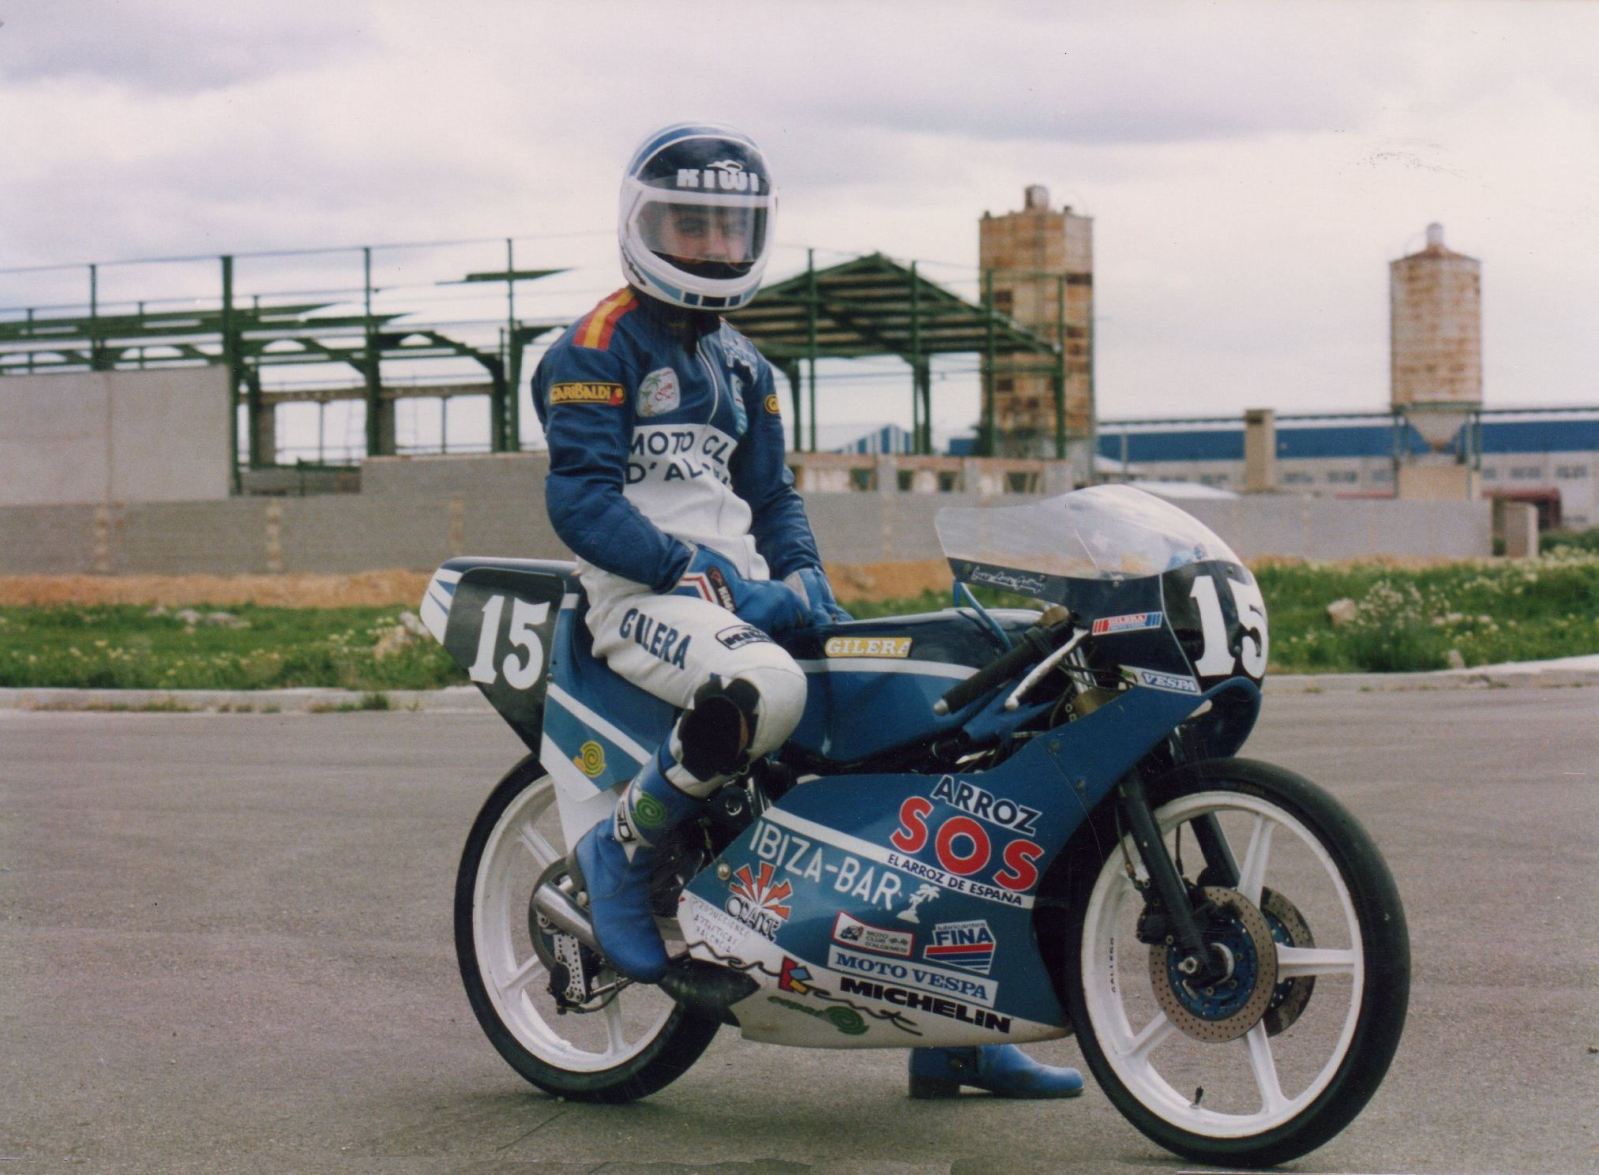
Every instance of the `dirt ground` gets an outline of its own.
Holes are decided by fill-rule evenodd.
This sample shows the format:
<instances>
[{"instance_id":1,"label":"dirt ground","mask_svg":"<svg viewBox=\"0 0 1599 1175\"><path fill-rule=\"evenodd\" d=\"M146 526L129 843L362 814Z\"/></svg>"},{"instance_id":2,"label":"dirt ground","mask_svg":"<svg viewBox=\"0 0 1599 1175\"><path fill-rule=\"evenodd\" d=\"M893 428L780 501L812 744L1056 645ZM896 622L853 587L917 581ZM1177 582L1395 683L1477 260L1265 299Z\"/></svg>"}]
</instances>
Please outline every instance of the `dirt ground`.
<instances>
[{"instance_id":1,"label":"dirt ground","mask_svg":"<svg viewBox=\"0 0 1599 1175\"><path fill-rule=\"evenodd\" d=\"M429 579L428 573L391 570L344 575L322 574L148 576L0 576L0 606L124 604L179 606L255 604L265 606L310 607L417 605ZM898 598L950 587L950 570L943 560L828 566L827 571L841 600Z\"/></svg>"}]
</instances>

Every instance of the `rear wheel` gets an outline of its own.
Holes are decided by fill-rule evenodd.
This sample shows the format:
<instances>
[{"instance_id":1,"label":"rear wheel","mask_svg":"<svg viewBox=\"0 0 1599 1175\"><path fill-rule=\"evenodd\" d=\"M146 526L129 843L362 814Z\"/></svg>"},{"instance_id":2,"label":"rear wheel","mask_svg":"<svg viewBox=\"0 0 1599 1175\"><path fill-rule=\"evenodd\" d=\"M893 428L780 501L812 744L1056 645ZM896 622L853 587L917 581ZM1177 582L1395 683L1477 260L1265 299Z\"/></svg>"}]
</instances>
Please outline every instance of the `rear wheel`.
<instances>
[{"instance_id":1,"label":"rear wheel","mask_svg":"<svg viewBox=\"0 0 1599 1175\"><path fill-rule=\"evenodd\" d=\"M461 859L455 891L455 936L459 966L474 1013L496 1050L528 1081L552 1094L585 1101L627 1102L655 1092L683 1073L707 1048L719 1023L689 1014L656 986L626 983L574 1010L564 1010L550 988L551 937L531 908L532 895L540 880L560 873L565 854L552 781L530 755L501 781L476 818ZM605 988L619 981L609 969L601 969L595 986Z\"/></svg>"},{"instance_id":2,"label":"rear wheel","mask_svg":"<svg viewBox=\"0 0 1599 1175\"><path fill-rule=\"evenodd\" d=\"M1149 799L1167 846L1190 884L1210 899L1203 916L1204 937L1229 961L1229 975L1220 982L1195 986L1182 974L1180 948L1142 943L1137 936L1147 875L1129 838L1100 837L1107 850L1097 876L1074 900L1072 941L1080 944L1079 970L1067 985L1067 1002L1087 1061L1107 1095L1140 1131L1175 1153L1204 1161L1257 1165L1286 1162L1324 1143L1355 1118L1383 1078L1401 1036L1408 1001L1409 953L1404 917L1392 878L1369 837L1335 799L1290 771L1247 760L1223 760L1183 767L1149 786ZM1218 884L1215 863L1207 867L1192 823L1204 816L1207 836L1218 829L1239 866L1237 885Z\"/></svg>"}]
</instances>

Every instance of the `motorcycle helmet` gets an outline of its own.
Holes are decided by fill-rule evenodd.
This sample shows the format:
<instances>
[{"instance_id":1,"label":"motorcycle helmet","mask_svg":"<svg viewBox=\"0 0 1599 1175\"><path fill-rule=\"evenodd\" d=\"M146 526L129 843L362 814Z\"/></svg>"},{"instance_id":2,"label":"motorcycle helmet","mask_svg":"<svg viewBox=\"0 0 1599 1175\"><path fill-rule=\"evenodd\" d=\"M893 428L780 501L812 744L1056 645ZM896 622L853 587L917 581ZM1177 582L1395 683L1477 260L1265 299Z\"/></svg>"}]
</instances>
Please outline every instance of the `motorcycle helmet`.
<instances>
[{"instance_id":1,"label":"motorcycle helmet","mask_svg":"<svg viewBox=\"0 0 1599 1175\"><path fill-rule=\"evenodd\" d=\"M736 309L750 301L759 287L769 254L776 193L763 155L750 137L726 125L683 123L667 127L647 137L631 157L622 182L619 216L619 240L623 270L629 283L658 300L686 308L720 311Z\"/></svg>"}]
</instances>

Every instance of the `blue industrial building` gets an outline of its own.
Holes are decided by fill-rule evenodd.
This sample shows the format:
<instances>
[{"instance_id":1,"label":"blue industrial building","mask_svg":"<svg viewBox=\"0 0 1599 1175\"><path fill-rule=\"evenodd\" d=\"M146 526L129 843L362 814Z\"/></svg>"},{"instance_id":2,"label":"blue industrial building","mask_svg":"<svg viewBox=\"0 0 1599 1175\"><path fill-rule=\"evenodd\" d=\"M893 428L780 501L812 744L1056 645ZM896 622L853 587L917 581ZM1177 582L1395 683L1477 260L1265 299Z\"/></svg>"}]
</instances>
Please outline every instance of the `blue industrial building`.
<instances>
[{"instance_id":1,"label":"blue industrial building","mask_svg":"<svg viewBox=\"0 0 1599 1175\"><path fill-rule=\"evenodd\" d=\"M1599 407L1537 410L1480 410L1455 437L1448 449L1477 463L1484 492L1537 503L1545 523L1582 527L1599 525ZM1349 496L1382 496L1392 493L1395 457L1425 454L1429 449L1417 430L1390 414L1277 416L1275 428L1278 486L1286 491ZM1245 429L1241 418L1104 421L1098 427L1099 468L1104 475L1190 482L1241 490L1244 480Z\"/></svg>"}]
</instances>

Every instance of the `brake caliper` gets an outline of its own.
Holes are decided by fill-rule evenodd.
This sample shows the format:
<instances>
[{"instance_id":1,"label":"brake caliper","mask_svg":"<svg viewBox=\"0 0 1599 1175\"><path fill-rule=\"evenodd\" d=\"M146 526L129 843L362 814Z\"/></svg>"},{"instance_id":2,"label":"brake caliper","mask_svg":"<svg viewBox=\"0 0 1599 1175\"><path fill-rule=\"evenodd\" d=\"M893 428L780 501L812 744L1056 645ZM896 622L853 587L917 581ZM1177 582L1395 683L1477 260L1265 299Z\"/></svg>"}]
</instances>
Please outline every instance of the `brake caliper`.
<instances>
[{"instance_id":1,"label":"brake caliper","mask_svg":"<svg viewBox=\"0 0 1599 1175\"><path fill-rule=\"evenodd\" d=\"M1232 889L1208 885L1199 891L1205 901L1196 912L1207 948L1226 963L1220 978L1197 980L1183 971L1184 952L1178 945L1154 944L1150 950L1150 976L1157 1002L1173 1024L1191 1037L1210 1042L1223 1042L1243 1036L1263 1018L1277 989L1277 956L1270 924L1259 908Z\"/></svg>"},{"instance_id":2,"label":"brake caliper","mask_svg":"<svg viewBox=\"0 0 1599 1175\"><path fill-rule=\"evenodd\" d=\"M530 899L528 911L529 932L535 953L547 970L549 994L554 998L559 1012L596 1010L585 1006L595 997L598 977L604 965L599 955L539 913L534 902ZM565 859L553 863L544 871L534 889L534 895L543 885L553 885L569 893L573 885Z\"/></svg>"}]
</instances>

